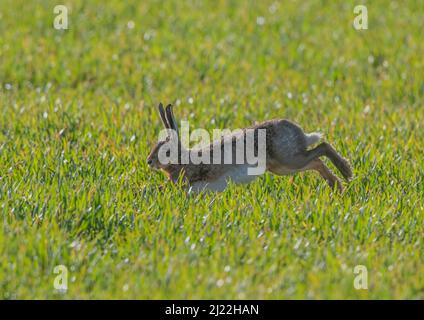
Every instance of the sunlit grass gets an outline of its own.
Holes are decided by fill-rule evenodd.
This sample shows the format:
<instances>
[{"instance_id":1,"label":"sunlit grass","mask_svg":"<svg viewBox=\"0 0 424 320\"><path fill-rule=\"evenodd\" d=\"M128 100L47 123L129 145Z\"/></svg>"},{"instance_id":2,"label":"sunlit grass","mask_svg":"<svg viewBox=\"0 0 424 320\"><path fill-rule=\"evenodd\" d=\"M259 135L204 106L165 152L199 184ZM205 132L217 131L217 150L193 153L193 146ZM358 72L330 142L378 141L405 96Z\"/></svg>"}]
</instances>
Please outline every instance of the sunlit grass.
<instances>
[{"instance_id":1,"label":"sunlit grass","mask_svg":"<svg viewBox=\"0 0 424 320\"><path fill-rule=\"evenodd\" d=\"M0 208L0 298L276 298L424 298L423 197L424 114L423 109L424 77L423 5L418 1L367 1L370 30L358 31L352 28L354 2L318 1L123 1L70 1L70 30L58 31L52 27L54 1L1 0L0 5ZM265 176L246 186L232 186L221 194L190 195L166 183L164 174L150 171L144 161L162 126L156 111L157 102L174 103L178 120L189 120L191 128L237 128L271 118L288 118L300 124L307 132L319 131L352 163L355 176L343 195L333 194L318 175L306 172L292 177ZM66 265L70 271L68 292L59 294L53 286L55 265ZM356 290L353 285L355 265L368 267L369 290ZM134 29L128 28L128 21L134 21Z\"/></svg>"}]
</instances>

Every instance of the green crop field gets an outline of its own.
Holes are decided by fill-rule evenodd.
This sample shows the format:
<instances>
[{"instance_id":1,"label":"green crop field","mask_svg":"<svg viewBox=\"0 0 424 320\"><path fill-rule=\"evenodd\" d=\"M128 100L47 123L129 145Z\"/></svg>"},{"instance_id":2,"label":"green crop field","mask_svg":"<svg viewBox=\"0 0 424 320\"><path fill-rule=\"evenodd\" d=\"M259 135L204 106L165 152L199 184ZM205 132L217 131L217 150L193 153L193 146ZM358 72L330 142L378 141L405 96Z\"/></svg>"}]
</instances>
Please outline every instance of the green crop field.
<instances>
[{"instance_id":1,"label":"green crop field","mask_svg":"<svg viewBox=\"0 0 424 320\"><path fill-rule=\"evenodd\" d=\"M0 299L194 299L424 299L424 104L424 7L421 1L105 1L65 0L64 4L53 1L0 0ZM162 128L156 108L159 102L174 104L177 120L190 121L190 129L240 128L271 118L287 118L299 124L308 132L318 131L353 165L354 177L342 194L331 190L319 175L309 172L283 177L266 174L249 185L232 185L222 193L187 194L181 187L169 185L163 172L150 170L145 161ZM368 30L356 30L353 26L355 5L366 4L368 11ZM53 27L57 3L68 7L68 30L58 30ZM367 289L355 288L355 267L366 268ZM58 276L67 281L67 289L56 289L55 284Z\"/></svg>"}]
</instances>

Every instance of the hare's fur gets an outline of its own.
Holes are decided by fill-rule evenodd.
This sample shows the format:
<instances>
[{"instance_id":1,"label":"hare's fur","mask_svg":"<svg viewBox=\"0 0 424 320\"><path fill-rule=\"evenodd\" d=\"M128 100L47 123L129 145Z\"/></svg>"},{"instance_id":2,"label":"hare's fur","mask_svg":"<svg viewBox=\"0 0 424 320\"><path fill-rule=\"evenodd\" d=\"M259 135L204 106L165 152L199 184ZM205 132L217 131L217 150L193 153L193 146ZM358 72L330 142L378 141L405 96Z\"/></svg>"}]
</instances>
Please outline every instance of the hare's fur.
<instances>
[{"instance_id":1,"label":"hare's fur","mask_svg":"<svg viewBox=\"0 0 424 320\"><path fill-rule=\"evenodd\" d=\"M197 150L188 150L181 147L181 153L188 152L206 152L208 148L212 158L215 148L222 148L225 143L232 143L233 159L235 159L235 146L238 139L246 139L246 129L253 129L255 133L259 129L266 129L266 170L280 176L308 170L316 170L332 187L336 186L341 192L342 186L340 181L322 161L320 157L325 156L329 158L347 181L353 175L348 162L335 151L328 143L324 142L312 149L308 150L309 146L316 143L320 140L320 133L305 134L299 126L287 120L276 120L267 121L245 129L240 133L224 137L220 140L214 141L210 146ZM223 191L231 181L237 184L248 183L258 177L257 175L248 175L247 171L250 165L246 163L238 164L212 164L195 164L191 163L185 164L172 164L162 165L158 163L157 155L160 143L152 151L148 158L149 165L164 170L171 181L175 184L181 177L193 191L209 190L216 191ZM168 105L165 112L161 104L159 108L162 120L166 128L177 130L177 125L172 110L172 106ZM256 151L258 140L254 138Z\"/></svg>"}]
</instances>

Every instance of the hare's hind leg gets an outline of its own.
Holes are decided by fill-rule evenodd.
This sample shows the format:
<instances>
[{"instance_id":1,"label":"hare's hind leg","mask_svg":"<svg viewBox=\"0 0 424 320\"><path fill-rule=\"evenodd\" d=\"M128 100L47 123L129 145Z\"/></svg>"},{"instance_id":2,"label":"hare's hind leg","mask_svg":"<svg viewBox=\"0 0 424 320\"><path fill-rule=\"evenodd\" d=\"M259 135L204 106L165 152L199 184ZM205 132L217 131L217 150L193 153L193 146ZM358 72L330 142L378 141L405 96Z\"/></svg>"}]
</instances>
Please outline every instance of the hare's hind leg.
<instances>
[{"instance_id":1,"label":"hare's hind leg","mask_svg":"<svg viewBox=\"0 0 424 320\"><path fill-rule=\"evenodd\" d=\"M323 155L329 158L337 168L346 180L352 177L352 171L349 164L347 160L342 157L329 143L323 142L315 148L307 152L314 158L318 157Z\"/></svg>"},{"instance_id":2,"label":"hare's hind leg","mask_svg":"<svg viewBox=\"0 0 424 320\"><path fill-rule=\"evenodd\" d=\"M328 183L333 190L336 185L338 189L341 193L343 191L343 187L341 182L340 181L323 162L318 157L307 164L308 165L303 168L303 170L316 170Z\"/></svg>"},{"instance_id":3,"label":"hare's hind leg","mask_svg":"<svg viewBox=\"0 0 424 320\"><path fill-rule=\"evenodd\" d=\"M350 167L348 161L341 156L329 143L323 142L314 149L308 150L301 154L296 156L290 161L297 166L303 167L309 164L313 160L318 158L322 156L325 156L329 158L341 173L346 180L352 177L352 172Z\"/></svg>"}]
</instances>

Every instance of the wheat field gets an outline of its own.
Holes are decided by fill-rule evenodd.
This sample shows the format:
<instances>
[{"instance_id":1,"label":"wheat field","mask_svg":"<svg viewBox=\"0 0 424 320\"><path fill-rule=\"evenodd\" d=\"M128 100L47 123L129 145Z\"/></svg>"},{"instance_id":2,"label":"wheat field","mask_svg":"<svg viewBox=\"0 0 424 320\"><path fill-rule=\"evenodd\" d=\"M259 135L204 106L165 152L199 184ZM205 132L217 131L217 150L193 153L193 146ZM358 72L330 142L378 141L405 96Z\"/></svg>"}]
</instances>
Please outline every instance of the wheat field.
<instances>
[{"instance_id":1,"label":"wheat field","mask_svg":"<svg viewBox=\"0 0 424 320\"><path fill-rule=\"evenodd\" d=\"M1 0L0 13L0 299L424 299L424 186L423 177L424 127L423 118L424 72L423 5L418 1L361 1L368 8L368 30L353 29L355 1L94 1L70 0L61 3L69 9L69 29L54 29L54 1ZM316 173L307 172L285 177L266 174L249 185L232 185L223 193L187 194L182 188L168 184L163 173L150 170L145 161L162 128L156 107L159 102L174 104L178 120L188 121L192 129L241 128L266 119L285 118L300 124L307 132L318 131L353 165L354 177L342 194L332 191ZM355 266L364 266L367 271L367 289L355 289ZM67 276L67 290L55 288L56 266L63 266Z\"/></svg>"}]
</instances>

